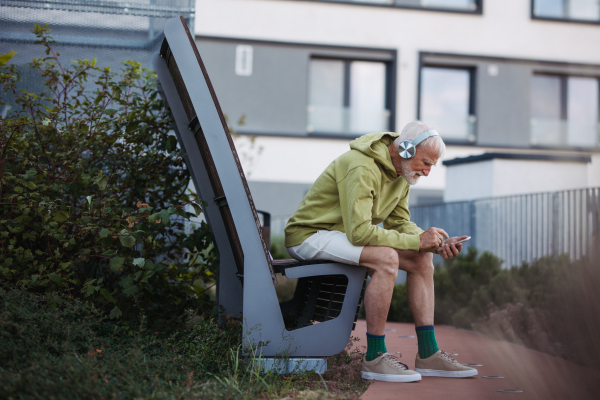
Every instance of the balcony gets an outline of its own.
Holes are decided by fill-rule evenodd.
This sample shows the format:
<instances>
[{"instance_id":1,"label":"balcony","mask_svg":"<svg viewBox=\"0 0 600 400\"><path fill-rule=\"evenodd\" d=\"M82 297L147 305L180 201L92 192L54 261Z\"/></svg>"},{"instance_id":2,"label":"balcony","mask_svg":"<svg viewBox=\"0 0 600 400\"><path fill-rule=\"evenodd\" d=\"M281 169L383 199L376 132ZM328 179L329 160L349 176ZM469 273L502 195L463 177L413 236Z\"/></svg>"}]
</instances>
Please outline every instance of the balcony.
<instances>
[{"instance_id":1,"label":"balcony","mask_svg":"<svg viewBox=\"0 0 600 400\"><path fill-rule=\"evenodd\" d=\"M594 149L598 148L600 133L600 124L594 123L573 122L562 119L536 118L531 118L531 132L530 140L531 144L536 146L551 147L563 146Z\"/></svg>"},{"instance_id":2,"label":"balcony","mask_svg":"<svg viewBox=\"0 0 600 400\"><path fill-rule=\"evenodd\" d=\"M347 136L357 136L372 132L380 132L389 130L390 110L359 110L346 107L316 106L312 105L307 107L307 132L319 134Z\"/></svg>"}]
</instances>

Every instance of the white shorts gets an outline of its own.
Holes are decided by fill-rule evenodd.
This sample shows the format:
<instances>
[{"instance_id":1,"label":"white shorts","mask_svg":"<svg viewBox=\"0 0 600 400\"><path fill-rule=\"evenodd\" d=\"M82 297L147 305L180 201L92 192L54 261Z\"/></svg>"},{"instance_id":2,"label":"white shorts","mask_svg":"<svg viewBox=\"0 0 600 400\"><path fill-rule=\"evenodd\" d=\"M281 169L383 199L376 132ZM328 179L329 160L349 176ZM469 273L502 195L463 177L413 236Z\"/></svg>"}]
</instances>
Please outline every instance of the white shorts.
<instances>
[{"instance_id":1,"label":"white shorts","mask_svg":"<svg viewBox=\"0 0 600 400\"><path fill-rule=\"evenodd\" d=\"M305 240L302 244L292 247L287 248L288 253L295 259L300 261L311 260L328 260L353 265L359 265L360 256L364 246L355 246L351 244L347 238L345 232L322 230L317 232Z\"/></svg>"}]
</instances>

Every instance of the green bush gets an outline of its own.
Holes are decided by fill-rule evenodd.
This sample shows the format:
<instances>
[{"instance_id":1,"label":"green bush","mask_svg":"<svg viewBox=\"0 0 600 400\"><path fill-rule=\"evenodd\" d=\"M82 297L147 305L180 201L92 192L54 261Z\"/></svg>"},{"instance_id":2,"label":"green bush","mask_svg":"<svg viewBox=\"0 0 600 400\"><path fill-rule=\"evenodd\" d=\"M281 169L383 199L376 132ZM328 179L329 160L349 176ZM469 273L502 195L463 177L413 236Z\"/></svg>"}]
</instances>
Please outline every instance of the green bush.
<instances>
[{"instance_id":1,"label":"green bush","mask_svg":"<svg viewBox=\"0 0 600 400\"><path fill-rule=\"evenodd\" d=\"M571 261L567 255L556 257L545 257L530 263L501 270L501 260L489 253L479 254L471 247L468 252L448 261L442 266L436 266L434 277L435 291L435 323L452 325L460 328L473 329L493 337L513 342L600 370L600 345L596 339L600 327L600 271L594 263L587 260ZM406 322L413 322L406 298L405 285L396 285L388 320Z\"/></svg>"},{"instance_id":2,"label":"green bush","mask_svg":"<svg viewBox=\"0 0 600 400\"><path fill-rule=\"evenodd\" d=\"M453 259L445 261L443 265L437 265L434 275L435 295L435 322L441 324L453 324L453 317L459 310L467 305L471 299L474 292L484 285L488 284L501 270L502 260L487 251L479 255L475 248L469 247L468 251Z\"/></svg>"},{"instance_id":3,"label":"green bush","mask_svg":"<svg viewBox=\"0 0 600 400\"><path fill-rule=\"evenodd\" d=\"M100 308L108 306L112 318L143 311L166 315L177 314L206 300L206 288L213 284L216 262L211 233L206 223L190 229L188 220L201 212L200 204L188 189L190 175L171 129L172 121L169 111L158 95L156 75L135 62L125 62L122 72L98 67L95 59L74 61L66 65L54 51L48 28L36 25L34 31L46 56L34 59L29 65L45 79L45 92L29 93L20 89L20 71L7 63L12 54L0 56L0 93L10 93L15 100L7 116L0 124L0 280L11 285L26 284L31 292L67 293L87 299Z\"/></svg>"},{"instance_id":4,"label":"green bush","mask_svg":"<svg viewBox=\"0 0 600 400\"><path fill-rule=\"evenodd\" d=\"M407 297L406 284L399 284L394 287L393 292L391 303L388 315L388 321L404 322L408 322L410 323L414 322L412 314L408 304Z\"/></svg>"},{"instance_id":5,"label":"green bush","mask_svg":"<svg viewBox=\"0 0 600 400\"><path fill-rule=\"evenodd\" d=\"M223 315L223 323L219 325L215 320L191 311L170 320L168 325L158 331L150 327L142 314L126 321L110 319L91 304L63 295L29 293L23 290L0 289L0 399L115 399L257 399L289 397L294 398L331 398L326 391L339 393L334 398L357 398L366 389L367 383L360 378L360 353L347 351L331 359L329 371L322 377L313 373L295 373L284 377L274 373L261 372L253 358L244 358L242 350L242 328L240 319ZM55 309L47 306L50 300L56 304ZM336 379L332 383L323 379Z\"/></svg>"},{"instance_id":6,"label":"green bush","mask_svg":"<svg viewBox=\"0 0 600 400\"><path fill-rule=\"evenodd\" d=\"M440 324L453 324L453 316L468 304L474 292L482 286L486 284L501 271L501 260L488 252L478 255L476 249L470 247L468 252L446 262L442 265L436 265L434 276L435 298L435 323ZM402 322L413 322L412 314L408 305L406 289L406 284L395 285L388 320Z\"/></svg>"},{"instance_id":7,"label":"green bush","mask_svg":"<svg viewBox=\"0 0 600 400\"><path fill-rule=\"evenodd\" d=\"M289 259L290 257L284 244L284 235L272 235L271 239L270 250L271 256L275 259Z\"/></svg>"},{"instance_id":8,"label":"green bush","mask_svg":"<svg viewBox=\"0 0 600 400\"><path fill-rule=\"evenodd\" d=\"M191 389L198 388L197 382L211 378L215 374L227 373L232 367L232 357L236 355L241 341L241 322L233 318L221 326L189 313L187 319L171 320L171 329L161 332L151 330L142 315L135 324L117 323L106 319L100 311L89 304L64 296L52 299L52 295L35 295L16 290L0 290L0 337L3 344L0 348L0 398L92 399L105 398L136 398L153 396L157 398L180 398L190 396ZM52 300L58 305L55 309L48 308L47 303ZM203 398L200 392L193 398Z\"/></svg>"},{"instance_id":9,"label":"green bush","mask_svg":"<svg viewBox=\"0 0 600 400\"><path fill-rule=\"evenodd\" d=\"M526 263L519 267L503 270L488 283L476 290L468 303L453 318L456 325L472 328L498 338L507 340L585 365L600 370L600 343L596 340L600 329L600 271L596 264L586 259L571 261L566 254L559 257L544 257L530 264Z\"/></svg>"}]
</instances>

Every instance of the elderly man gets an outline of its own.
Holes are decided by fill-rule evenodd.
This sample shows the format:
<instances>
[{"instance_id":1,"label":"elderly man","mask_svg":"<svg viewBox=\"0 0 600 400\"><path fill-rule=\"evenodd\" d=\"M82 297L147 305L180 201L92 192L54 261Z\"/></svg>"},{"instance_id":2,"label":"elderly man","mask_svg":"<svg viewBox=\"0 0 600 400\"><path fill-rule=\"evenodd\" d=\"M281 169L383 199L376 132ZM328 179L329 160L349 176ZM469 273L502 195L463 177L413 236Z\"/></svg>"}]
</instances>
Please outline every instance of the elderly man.
<instances>
[{"instance_id":1,"label":"elderly man","mask_svg":"<svg viewBox=\"0 0 600 400\"><path fill-rule=\"evenodd\" d=\"M367 324L367 351L362 366L362 378L396 382L408 382L420 380L422 376L465 377L477 375L477 370L463 366L438 348L434 331L434 313L433 252L447 259L455 257L462 251L462 244L455 243L467 237L449 237L443 229L432 227L425 232L411 222L408 207L409 189L423 176L428 176L432 168L445 151L445 145L433 127L418 121L412 121L399 134L391 132L374 133L363 136L349 143L351 150L334 160L317 179L285 227L285 244L291 256L299 260L323 259L367 267L371 278L365 294L365 305ZM384 329L399 268L406 271L408 300L415 322L418 341L418 352L416 356L416 371L412 371L386 350ZM383 228L376 226L383 221Z\"/></svg>"}]
</instances>

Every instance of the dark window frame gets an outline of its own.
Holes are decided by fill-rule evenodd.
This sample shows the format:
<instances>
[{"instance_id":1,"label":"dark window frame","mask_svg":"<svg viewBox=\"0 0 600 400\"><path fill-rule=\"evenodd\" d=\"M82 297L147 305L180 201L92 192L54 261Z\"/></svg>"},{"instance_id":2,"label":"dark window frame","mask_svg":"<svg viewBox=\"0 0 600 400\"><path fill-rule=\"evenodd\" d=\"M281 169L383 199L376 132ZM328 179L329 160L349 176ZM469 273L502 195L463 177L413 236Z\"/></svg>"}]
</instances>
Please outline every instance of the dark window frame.
<instances>
[{"instance_id":1,"label":"dark window frame","mask_svg":"<svg viewBox=\"0 0 600 400\"><path fill-rule=\"evenodd\" d=\"M459 145L463 146L468 145L473 146L477 146L477 135L478 131L477 127L478 121L477 110L476 106L477 100L476 96L477 74L477 67L471 64L460 65L440 63L424 62L422 54L421 55L419 65L417 85L417 119L421 121L421 111L422 89L421 85L423 68L432 68L451 69L467 71L469 72L469 105L468 104L469 115L475 115L474 140L469 140L469 138L462 140L452 138L444 139L444 143L451 145Z\"/></svg>"},{"instance_id":2,"label":"dark window frame","mask_svg":"<svg viewBox=\"0 0 600 400\"><path fill-rule=\"evenodd\" d=\"M533 74L534 73L553 75L563 75L587 77L598 77L600 80L600 64L551 60L547 59L526 58L516 57L503 57L469 53L452 53L423 50L419 52L419 78L417 82L417 92L415 99L418 109L420 104L420 72L423 65L429 66L452 67L466 67L473 66L477 61L494 62L505 62L529 65ZM510 149L527 150L531 149L557 151L556 146L511 144L490 144L480 145L477 141L472 143L460 142L455 142L445 139L446 144L467 147L477 147L481 146L489 148ZM600 154L600 145L594 148L574 146L564 150ZM590 69L585 72L581 71L569 73L570 69ZM453 60L452 62L437 60L437 58L449 59ZM478 102L481 94L474 99ZM478 125L481 121L478 115L477 123ZM477 88L480 84L475 80ZM478 76L480 72L476 72Z\"/></svg>"},{"instance_id":3,"label":"dark window frame","mask_svg":"<svg viewBox=\"0 0 600 400\"><path fill-rule=\"evenodd\" d=\"M595 25L600 25L600 15L598 16L598 20L585 20L565 18L551 17L536 16L534 8L535 8L535 0L530 0L530 17L532 20L549 21L553 22L572 23L580 24Z\"/></svg>"},{"instance_id":4,"label":"dark window frame","mask_svg":"<svg viewBox=\"0 0 600 400\"><path fill-rule=\"evenodd\" d=\"M344 61L344 92L343 96L344 102L344 106L348 108L350 101L350 64L355 61L379 62L385 64L385 107L390 113L388 123L388 130L394 132L396 128L396 95L397 53L394 53L392 60L383 60L375 58L361 57L328 56L320 53L311 55L309 61L314 59L340 61ZM306 132L306 137L332 138L355 139L358 135L349 133L342 133L336 134L329 132L320 132L315 130L311 132Z\"/></svg>"},{"instance_id":5,"label":"dark window frame","mask_svg":"<svg viewBox=\"0 0 600 400\"><path fill-rule=\"evenodd\" d=\"M332 4L378 7L383 7L397 9L419 10L423 11L442 12L476 15L483 15L483 0L475 0L476 10L466 10L432 7L415 6L392 4L379 4L375 3L345 0L338 1L332 0L291 0L294 1L315 2L334 3Z\"/></svg>"},{"instance_id":6,"label":"dark window frame","mask_svg":"<svg viewBox=\"0 0 600 400\"><path fill-rule=\"evenodd\" d=\"M531 76L541 76L556 77L560 79L560 111L561 121L568 121L568 78L575 77L590 78L595 79L598 83L599 92L598 93L598 106L597 123L600 124L600 76L596 75L570 74L558 73L542 71L536 71L534 70ZM541 148L545 149L552 148L557 148L546 145L540 146L532 143L531 148ZM584 148L582 149L595 150L600 149L600 138L598 138L598 145L595 147ZM580 149L581 147L566 146L570 149ZM531 118L531 111L530 114L530 119ZM529 133L531 136L531 131Z\"/></svg>"},{"instance_id":7,"label":"dark window frame","mask_svg":"<svg viewBox=\"0 0 600 400\"><path fill-rule=\"evenodd\" d=\"M396 130L397 104L397 82L399 49L393 48L340 45L316 43L310 42L294 42L259 39L229 37L206 35L194 35L195 41L204 39L229 43L233 42L254 45L268 45L298 47L308 47L312 48L309 58L338 59L349 59L359 61L368 61L381 62L385 63L387 67L386 82L386 104L390 105L390 110L389 128L392 132ZM337 134L313 132L293 133L277 133L243 130L236 130L236 134L252 136L277 137L304 138L313 138L351 140L356 139L358 135L352 134ZM342 50L346 51L370 52L374 51L387 53L388 57L382 57L375 55L357 55L347 56L328 52L329 50L336 51Z\"/></svg>"}]
</instances>

